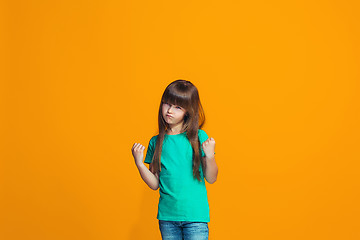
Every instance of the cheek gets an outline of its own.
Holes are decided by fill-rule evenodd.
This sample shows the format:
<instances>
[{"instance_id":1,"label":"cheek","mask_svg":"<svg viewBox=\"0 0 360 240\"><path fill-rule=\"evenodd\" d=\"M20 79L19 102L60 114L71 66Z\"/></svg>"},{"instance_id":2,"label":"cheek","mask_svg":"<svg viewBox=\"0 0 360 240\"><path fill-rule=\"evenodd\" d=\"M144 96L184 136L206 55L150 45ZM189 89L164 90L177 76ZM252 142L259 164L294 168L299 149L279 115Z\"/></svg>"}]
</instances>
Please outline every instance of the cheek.
<instances>
[{"instance_id":1,"label":"cheek","mask_svg":"<svg viewBox=\"0 0 360 240\"><path fill-rule=\"evenodd\" d=\"M183 112L180 114L182 119L186 118L185 117L185 113Z\"/></svg>"},{"instance_id":2,"label":"cheek","mask_svg":"<svg viewBox=\"0 0 360 240\"><path fill-rule=\"evenodd\" d=\"M166 107L162 107L162 116L165 120L167 112L167 108Z\"/></svg>"},{"instance_id":3,"label":"cheek","mask_svg":"<svg viewBox=\"0 0 360 240\"><path fill-rule=\"evenodd\" d=\"M162 112L163 114L166 113L166 109L163 105L162 107Z\"/></svg>"}]
</instances>

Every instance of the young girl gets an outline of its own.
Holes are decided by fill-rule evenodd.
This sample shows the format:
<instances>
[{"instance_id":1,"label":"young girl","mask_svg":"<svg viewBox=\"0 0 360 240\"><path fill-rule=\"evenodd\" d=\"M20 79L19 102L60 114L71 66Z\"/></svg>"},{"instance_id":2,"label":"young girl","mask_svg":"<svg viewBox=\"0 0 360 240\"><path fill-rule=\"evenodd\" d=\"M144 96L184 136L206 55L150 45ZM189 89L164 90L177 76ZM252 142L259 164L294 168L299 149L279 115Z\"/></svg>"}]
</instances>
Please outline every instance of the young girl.
<instances>
[{"instance_id":1,"label":"young girl","mask_svg":"<svg viewBox=\"0 0 360 240\"><path fill-rule=\"evenodd\" d=\"M209 233L208 224L210 220L207 193L204 178L211 184L217 180L218 169L215 159L215 140L207 135L205 131L200 128L204 125L205 117L197 89L190 81L182 80L176 80L167 86L162 96L158 117L159 134L150 139L144 163L150 164L149 169L143 164L143 159L145 147L139 143L135 143L132 148L132 153L137 167L142 178L151 189L156 190L160 187L160 196L157 217L162 239L183 240L207 240Z\"/></svg>"}]
</instances>

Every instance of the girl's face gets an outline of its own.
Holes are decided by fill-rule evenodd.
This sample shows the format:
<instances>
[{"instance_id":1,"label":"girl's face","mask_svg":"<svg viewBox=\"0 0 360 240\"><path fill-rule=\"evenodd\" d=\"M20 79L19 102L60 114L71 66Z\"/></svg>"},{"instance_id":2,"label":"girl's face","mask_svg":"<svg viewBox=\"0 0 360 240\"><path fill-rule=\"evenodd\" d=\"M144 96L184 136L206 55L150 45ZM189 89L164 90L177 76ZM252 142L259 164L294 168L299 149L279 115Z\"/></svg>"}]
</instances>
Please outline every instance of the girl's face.
<instances>
[{"instance_id":1,"label":"girl's face","mask_svg":"<svg viewBox=\"0 0 360 240\"><path fill-rule=\"evenodd\" d=\"M173 127L183 123L184 117L186 113L186 110L183 108L177 105L173 105L165 102L165 103L162 104L162 113L164 120L171 126L169 127Z\"/></svg>"}]
</instances>

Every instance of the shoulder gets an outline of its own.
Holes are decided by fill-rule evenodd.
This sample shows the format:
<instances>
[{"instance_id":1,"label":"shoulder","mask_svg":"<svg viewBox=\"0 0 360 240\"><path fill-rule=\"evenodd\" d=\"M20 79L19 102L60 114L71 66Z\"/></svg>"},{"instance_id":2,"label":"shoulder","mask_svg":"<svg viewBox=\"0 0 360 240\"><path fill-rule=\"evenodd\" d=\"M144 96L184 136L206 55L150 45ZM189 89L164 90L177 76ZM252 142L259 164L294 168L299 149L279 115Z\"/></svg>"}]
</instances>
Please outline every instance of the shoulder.
<instances>
[{"instance_id":1,"label":"shoulder","mask_svg":"<svg viewBox=\"0 0 360 240\"><path fill-rule=\"evenodd\" d=\"M156 142L158 135L154 135L156 136L152 136L150 140L150 143L152 143Z\"/></svg>"},{"instance_id":2,"label":"shoulder","mask_svg":"<svg viewBox=\"0 0 360 240\"><path fill-rule=\"evenodd\" d=\"M204 130L200 129L198 131L198 135L201 142L202 142L208 139L208 135L207 134Z\"/></svg>"},{"instance_id":3,"label":"shoulder","mask_svg":"<svg viewBox=\"0 0 360 240\"><path fill-rule=\"evenodd\" d=\"M153 151L154 151L156 144L156 142L157 136L153 136L153 138L152 136L148 143L148 150Z\"/></svg>"},{"instance_id":4,"label":"shoulder","mask_svg":"<svg viewBox=\"0 0 360 240\"><path fill-rule=\"evenodd\" d=\"M199 135L207 135L207 134L203 129L199 129L198 132Z\"/></svg>"},{"instance_id":5,"label":"shoulder","mask_svg":"<svg viewBox=\"0 0 360 240\"><path fill-rule=\"evenodd\" d=\"M149 142L151 145L155 145L156 143L157 137L158 139L159 134L151 137Z\"/></svg>"}]
</instances>

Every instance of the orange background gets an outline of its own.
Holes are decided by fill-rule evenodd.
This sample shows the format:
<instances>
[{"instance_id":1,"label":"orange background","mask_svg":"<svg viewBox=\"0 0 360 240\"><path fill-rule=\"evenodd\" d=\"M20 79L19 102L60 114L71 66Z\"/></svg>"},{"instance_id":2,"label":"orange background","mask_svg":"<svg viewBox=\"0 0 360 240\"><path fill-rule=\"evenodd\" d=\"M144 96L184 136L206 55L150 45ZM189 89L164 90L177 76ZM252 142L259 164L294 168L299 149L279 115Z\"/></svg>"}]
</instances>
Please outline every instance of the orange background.
<instances>
[{"instance_id":1,"label":"orange background","mask_svg":"<svg viewBox=\"0 0 360 240\"><path fill-rule=\"evenodd\" d=\"M2 67L0 89L1 118L0 207L0 238L5 240L22 239L31 240L84 239L88 240L137 239L161 239L156 216L159 193L151 190L141 179L131 154L132 143L139 142L147 147L149 139L157 133L157 113L162 92L169 83L177 79L191 80L199 89L207 120L204 130L215 139L219 175L216 184L207 184L210 207L210 239L282 240L311 239L360 239L359 207L360 111L359 102L360 22L358 1L299 1L228 1L90 1L2 1L0 19Z\"/></svg>"}]
</instances>

